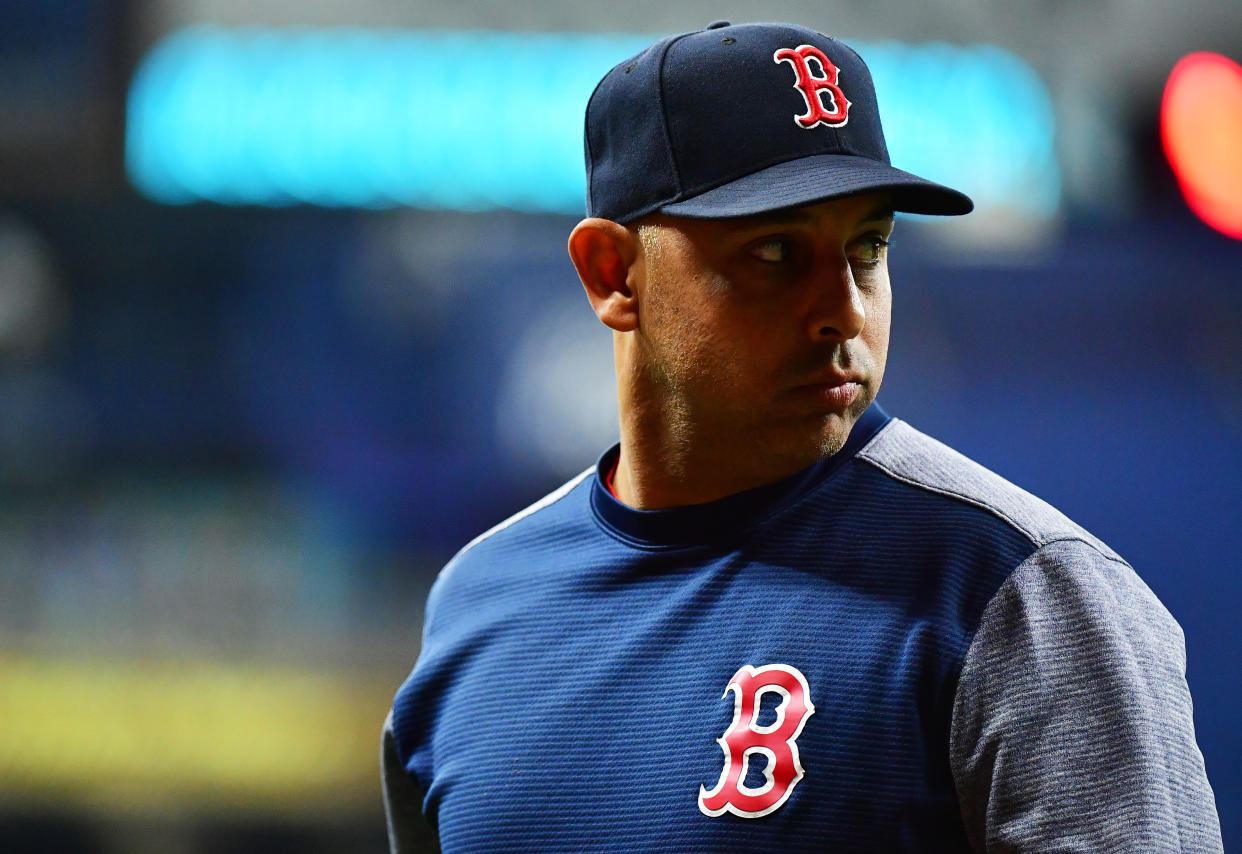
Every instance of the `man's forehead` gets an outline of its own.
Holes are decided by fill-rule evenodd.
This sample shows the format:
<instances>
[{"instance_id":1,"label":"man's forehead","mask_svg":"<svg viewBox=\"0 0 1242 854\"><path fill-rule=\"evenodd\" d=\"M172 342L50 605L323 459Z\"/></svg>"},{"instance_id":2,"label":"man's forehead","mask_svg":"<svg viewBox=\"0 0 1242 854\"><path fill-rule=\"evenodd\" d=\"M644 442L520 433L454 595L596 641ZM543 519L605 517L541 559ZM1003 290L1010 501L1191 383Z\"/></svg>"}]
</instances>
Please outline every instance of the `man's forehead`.
<instances>
[{"instance_id":1,"label":"man's forehead","mask_svg":"<svg viewBox=\"0 0 1242 854\"><path fill-rule=\"evenodd\" d=\"M894 215L892 200L888 193L871 193L830 200L808 205L788 208L742 217L715 219L708 222L718 223L737 230L759 229L782 225L814 225L832 222L849 227L870 223L891 221Z\"/></svg>"}]
</instances>

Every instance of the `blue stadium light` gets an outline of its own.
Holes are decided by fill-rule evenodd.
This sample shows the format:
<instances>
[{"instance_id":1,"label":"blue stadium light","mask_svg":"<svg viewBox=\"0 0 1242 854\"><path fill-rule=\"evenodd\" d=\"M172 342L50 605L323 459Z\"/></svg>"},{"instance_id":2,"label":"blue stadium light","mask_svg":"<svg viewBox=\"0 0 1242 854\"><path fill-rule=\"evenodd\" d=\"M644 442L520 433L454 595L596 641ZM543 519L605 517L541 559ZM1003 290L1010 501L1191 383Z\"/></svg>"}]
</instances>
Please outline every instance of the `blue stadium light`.
<instances>
[{"instance_id":1,"label":"blue stadium light","mask_svg":"<svg viewBox=\"0 0 1242 854\"><path fill-rule=\"evenodd\" d=\"M917 45L888 42L860 45L858 49L872 71L891 159L897 167L965 191L980 209L1005 207L1042 220L1055 214L1061 198L1060 170L1054 147L1055 120L1050 95L1034 68L1012 53L990 45L959 47L936 43Z\"/></svg>"},{"instance_id":2,"label":"blue stadium light","mask_svg":"<svg viewBox=\"0 0 1242 854\"><path fill-rule=\"evenodd\" d=\"M611 66L645 48L652 36L450 31L227 29L198 27L176 32L155 46L138 67L129 91L125 159L130 180L142 194L168 205L205 200L240 205L410 206L473 211L504 207L525 212L583 212L582 126L584 106L596 82ZM1053 148L1053 117L1048 91L1031 68L1014 55L990 46L913 45L888 42L858 45L873 71L893 161L898 166L967 191L982 206L1002 205L1042 219L1055 213L1060 199L1059 171Z\"/></svg>"}]
</instances>

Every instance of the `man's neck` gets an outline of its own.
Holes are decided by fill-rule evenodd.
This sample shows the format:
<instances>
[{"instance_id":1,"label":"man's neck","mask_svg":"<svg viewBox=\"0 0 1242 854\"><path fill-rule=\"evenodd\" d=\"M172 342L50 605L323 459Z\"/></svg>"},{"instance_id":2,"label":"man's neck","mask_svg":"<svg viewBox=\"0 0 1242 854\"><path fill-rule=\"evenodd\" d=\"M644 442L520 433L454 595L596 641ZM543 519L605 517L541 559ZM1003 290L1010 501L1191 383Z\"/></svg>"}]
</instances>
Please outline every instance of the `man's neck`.
<instances>
[{"instance_id":1,"label":"man's neck","mask_svg":"<svg viewBox=\"0 0 1242 854\"><path fill-rule=\"evenodd\" d=\"M618 499L637 509L651 510L702 504L779 480L813 463L815 459L766 459L763 450L769 443L734 426L709 423L661 380L634 368L638 359L624 348L635 346L634 340L617 340L617 377L620 411L621 450L613 486Z\"/></svg>"},{"instance_id":2,"label":"man's neck","mask_svg":"<svg viewBox=\"0 0 1242 854\"><path fill-rule=\"evenodd\" d=\"M679 414L673 407L641 407L632 398L629 405L622 404L621 448L613 485L617 498L631 507L654 510L705 503L776 481L802 468L811 461L790 462L783 465L758 466L754 450L740 447L735 435L723 443L713 432L686 421L675 420Z\"/></svg>"}]
</instances>

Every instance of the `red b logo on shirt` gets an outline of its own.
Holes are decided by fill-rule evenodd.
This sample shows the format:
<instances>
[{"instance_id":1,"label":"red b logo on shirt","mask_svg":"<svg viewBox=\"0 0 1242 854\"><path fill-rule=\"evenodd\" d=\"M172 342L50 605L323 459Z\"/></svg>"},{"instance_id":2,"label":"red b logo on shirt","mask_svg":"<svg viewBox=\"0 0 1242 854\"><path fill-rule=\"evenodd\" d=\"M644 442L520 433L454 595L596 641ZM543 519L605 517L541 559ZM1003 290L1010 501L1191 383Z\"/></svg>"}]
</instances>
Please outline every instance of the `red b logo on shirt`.
<instances>
[{"instance_id":1,"label":"red b logo on shirt","mask_svg":"<svg viewBox=\"0 0 1242 854\"><path fill-rule=\"evenodd\" d=\"M809 129L821 124L831 127L841 127L847 123L850 103L838 85L839 69L815 46L803 44L795 48L779 48L773 55L774 62L789 62L793 68L796 76L795 86L805 98L807 114L795 116L796 123L801 127ZM822 76L813 75L809 62L812 58L819 66ZM830 96L830 105L826 106L823 99L825 92Z\"/></svg>"},{"instance_id":2,"label":"red b logo on shirt","mask_svg":"<svg viewBox=\"0 0 1242 854\"><path fill-rule=\"evenodd\" d=\"M724 752L725 762L719 781L710 791L701 785L698 801L700 811L714 818L726 812L745 818L757 818L770 814L783 805L804 775L795 741L814 710L805 677L794 667L781 664L770 664L757 669L745 664L731 679L724 693L735 692L735 704L733 721L718 742ZM774 693L780 696L775 723L761 726L756 723L763 694ZM756 788L746 785L748 766L752 758L764 762L765 783Z\"/></svg>"}]
</instances>

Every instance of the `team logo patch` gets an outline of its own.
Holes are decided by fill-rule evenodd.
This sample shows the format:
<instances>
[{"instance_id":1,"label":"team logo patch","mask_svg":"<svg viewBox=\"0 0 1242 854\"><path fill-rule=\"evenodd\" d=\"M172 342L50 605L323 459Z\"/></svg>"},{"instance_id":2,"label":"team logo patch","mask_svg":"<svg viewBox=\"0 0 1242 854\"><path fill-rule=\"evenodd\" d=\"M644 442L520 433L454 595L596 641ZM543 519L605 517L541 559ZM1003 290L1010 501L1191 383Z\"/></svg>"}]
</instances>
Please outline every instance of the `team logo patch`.
<instances>
[{"instance_id":1,"label":"team logo patch","mask_svg":"<svg viewBox=\"0 0 1242 854\"><path fill-rule=\"evenodd\" d=\"M788 800L794 788L804 775L796 740L813 711L807 679L796 668L782 664L772 664L757 668L745 664L730 680L723 696L735 692L733 721L718 742L724 753L724 766L718 782L710 791L701 785L698 801L700 811L715 818L727 812L743 818L758 818L776 811ZM763 695L773 693L781 698L777 706L775 723L760 726L757 722ZM757 788L745 783L751 761L765 762L763 773L766 781Z\"/></svg>"},{"instance_id":2,"label":"team logo patch","mask_svg":"<svg viewBox=\"0 0 1242 854\"><path fill-rule=\"evenodd\" d=\"M848 120L848 111L851 104L838 84L839 69L816 47L804 44L794 48L782 48L775 51L773 58L775 63L788 62L792 67L796 76L794 86L803 95L807 108L807 113L793 117L798 126L807 129L813 128L821 124L834 128L844 126ZM811 65L812 61L818 66L819 74L813 73Z\"/></svg>"}]
</instances>

